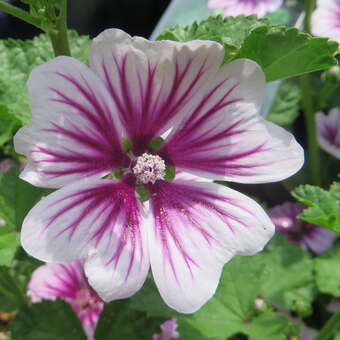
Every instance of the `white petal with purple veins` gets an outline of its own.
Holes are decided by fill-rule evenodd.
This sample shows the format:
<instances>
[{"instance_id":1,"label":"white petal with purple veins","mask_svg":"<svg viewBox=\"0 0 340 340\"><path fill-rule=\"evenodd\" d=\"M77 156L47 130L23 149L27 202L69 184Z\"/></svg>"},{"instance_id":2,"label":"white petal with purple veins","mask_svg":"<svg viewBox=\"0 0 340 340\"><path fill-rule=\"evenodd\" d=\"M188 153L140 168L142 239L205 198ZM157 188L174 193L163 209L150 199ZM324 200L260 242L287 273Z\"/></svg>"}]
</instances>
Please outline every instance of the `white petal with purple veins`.
<instances>
[{"instance_id":1,"label":"white petal with purple veins","mask_svg":"<svg viewBox=\"0 0 340 340\"><path fill-rule=\"evenodd\" d=\"M117 106L120 117L127 132L138 155L145 151L146 147L153 138L161 135L170 128L175 121L187 114L189 109L199 101L206 84L210 78L214 77L223 59L224 51L222 45L209 41L192 41L184 43L169 41L162 41L152 42L139 37L132 37L120 30L110 29L105 31L95 38L90 51L89 58L91 67L105 82Z\"/></svg>"},{"instance_id":2,"label":"white petal with purple veins","mask_svg":"<svg viewBox=\"0 0 340 340\"><path fill-rule=\"evenodd\" d=\"M245 59L240 59L222 67L202 99L190 113L173 130L158 153L167 163L179 170L190 172L201 177L245 183L258 183L279 181L288 177L297 172L303 164L304 160L303 150L292 135L280 127L265 120L259 115L259 111L265 91L265 80L263 72L255 62Z\"/></svg>"},{"instance_id":3,"label":"white petal with purple veins","mask_svg":"<svg viewBox=\"0 0 340 340\"><path fill-rule=\"evenodd\" d=\"M340 108L333 108L327 116L321 112L317 113L316 117L317 125L317 130L318 142L321 148L336 158L340 159Z\"/></svg>"},{"instance_id":4,"label":"white petal with purple veins","mask_svg":"<svg viewBox=\"0 0 340 340\"><path fill-rule=\"evenodd\" d=\"M313 35L324 37L328 37L334 40L340 41L340 2L337 0L318 0L316 10L313 12L311 20L311 31Z\"/></svg>"},{"instance_id":5,"label":"white petal with purple veins","mask_svg":"<svg viewBox=\"0 0 340 340\"><path fill-rule=\"evenodd\" d=\"M161 295L169 306L182 313L192 313L199 309L215 292L221 273L224 264L235 255L250 255L260 251L272 236L274 232L274 226L261 207L254 201L235 191L213 183L174 181L172 182L157 182L154 186L150 186L151 201L153 216L149 216L149 224L154 223L154 227L148 229L149 235L149 249L151 266L154 278Z\"/></svg>"},{"instance_id":6,"label":"white petal with purple veins","mask_svg":"<svg viewBox=\"0 0 340 340\"><path fill-rule=\"evenodd\" d=\"M21 178L35 185L42 187L59 187L85 177L94 177L99 178L108 173L114 168L129 165L126 155L122 153L120 143L120 133L121 129L117 114L113 111L115 107L108 92L103 83L88 67L73 58L65 57L59 57L40 66L33 70L28 81L28 86L32 115L30 124L20 129L14 138L15 147L17 152L25 155L28 159L28 164L21 175Z\"/></svg>"},{"instance_id":7,"label":"white petal with purple veins","mask_svg":"<svg viewBox=\"0 0 340 340\"><path fill-rule=\"evenodd\" d=\"M242 14L247 15L256 14L260 17L263 17L266 13L275 11L283 4L283 0L208 0L208 7L213 9L218 8L224 9L223 16L236 16Z\"/></svg>"}]
</instances>

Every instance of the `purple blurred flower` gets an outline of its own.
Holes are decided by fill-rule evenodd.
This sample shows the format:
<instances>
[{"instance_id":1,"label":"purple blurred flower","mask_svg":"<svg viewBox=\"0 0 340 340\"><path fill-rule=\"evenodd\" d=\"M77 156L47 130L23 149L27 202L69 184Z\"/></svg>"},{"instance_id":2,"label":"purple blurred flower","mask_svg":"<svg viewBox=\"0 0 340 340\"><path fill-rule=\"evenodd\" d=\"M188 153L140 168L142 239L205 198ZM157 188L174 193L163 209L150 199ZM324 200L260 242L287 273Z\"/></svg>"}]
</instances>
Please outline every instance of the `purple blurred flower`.
<instances>
[{"instance_id":1,"label":"purple blurred flower","mask_svg":"<svg viewBox=\"0 0 340 340\"><path fill-rule=\"evenodd\" d=\"M224 17L229 16L236 16L242 14L247 15L256 14L260 17L262 17L268 13L273 12L280 8L283 4L283 0L209 0L208 7L212 9L224 9L223 15Z\"/></svg>"},{"instance_id":2,"label":"purple blurred flower","mask_svg":"<svg viewBox=\"0 0 340 340\"><path fill-rule=\"evenodd\" d=\"M176 318L173 318L163 323L161 326L162 333L160 335L158 334L153 335L152 340L164 340L179 339L179 333L176 331L177 327L178 327Z\"/></svg>"},{"instance_id":3,"label":"purple blurred flower","mask_svg":"<svg viewBox=\"0 0 340 340\"><path fill-rule=\"evenodd\" d=\"M88 340L94 340L93 336L96 325L103 308L104 303L89 285L84 273L82 263L78 261L68 264L47 264L40 267L34 271L28 286L28 295L31 296L33 303L37 303L43 300L54 300L60 298L70 303L73 309L80 319L84 329L88 336Z\"/></svg>"},{"instance_id":4,"label":"purple blurred flower","mask_svg":"<svg viewBox=\"0 0 340 340\"><path fill-rule=\"evenodd\" d=\"M333 313L337 312L340 308L340 298L333 298L332 300L327 307L327 310L332 313Z\"/></svg>"},{"instance_id":5,"label":"purple blurred flower","mask_svg":"<svg viewBox=\"0 0 340 340\"><path fill-rule=\"evenodd\" d=\"M154 279L162 297L168 305L180 312L189 313L196 311L215 293L224 264L236 255L252 255L261 250L274 233L274 226L264 210L253 200L231 189L205 180L221 179L244 183L274 182L287 178L299 170L304 160L303 150L290 133L262 118L259 113L265 90L265 75L255 62L243 58L221 66L225 51L220 44L209 41L192 41L185 43L166 41L151 42L139 37L131 37L122 31L111 29L103 32L94 40L89 53L90 68L73 58L59 57L39 66L31 73L28 83L32 112L30 124L20 129L14 139L16 151L25 155L29 161L21 175L22 179L41 187L61 188L39 202L25 218L21 234L22 245L28 253L44 261L65 263L85 258L85 271L91 285L105 301L129 297L141 288L151 267ZM191 173L190 180L165 180L165 172L173 169ZM140 205L136 194L141 187L149 198L149 204ZM151 141L163 139L157 150L153 149ZM121 180L113 180L112 174L121 173Z\"/></svg>"},{"instance_id":6,"label":"purple blurred flower","mask_svg":"<svg viewBox=\"0 0 340 340\"><path fill-rule=\"evenodd\" d=\"M300 335L299 340L315 340L313 339L317 336L318 332L314 329L308 327L303 324L302 325L300 328Z\"/></svg>"},{"instance_id":7,"label":"purple blurred flower","mask_svg":"<svg viewBox=\"0 0 340 340\"><path fill-rule=\"evenodd\" d=\"M305 208L302 204L287 202L269 210L269 215L274 223L278 231L283 234L286 235L289 241L299 244L302 249L306 250L310 248L316 253L320 254L332 246L333 242L338 236L330 230L299 220L297 217Z\"/></svg>"},{"instance_id":8,"label":"purple blurred flower","mask_svg":"<svg viewBox=\"0 0 340 340\"><path fill-rule=\"evenodd\" d=\"M340 108L333 108L327 116L321 112L316 115L317 127L317 132L318 142L321 148L336 158L340 159Z\"/></svg>"},{"instance_id":9,"label":"purple blurred flower","mask_svg":"<svg viewBox=\"0 0 340 340\"><path fill-rule=\"evenodd\" d=\"M311 21L311 31L314 36L328 37L339 42L340 42L340 0L318 0L316 9L313 13Z\"/></svg>"}]
</instances>

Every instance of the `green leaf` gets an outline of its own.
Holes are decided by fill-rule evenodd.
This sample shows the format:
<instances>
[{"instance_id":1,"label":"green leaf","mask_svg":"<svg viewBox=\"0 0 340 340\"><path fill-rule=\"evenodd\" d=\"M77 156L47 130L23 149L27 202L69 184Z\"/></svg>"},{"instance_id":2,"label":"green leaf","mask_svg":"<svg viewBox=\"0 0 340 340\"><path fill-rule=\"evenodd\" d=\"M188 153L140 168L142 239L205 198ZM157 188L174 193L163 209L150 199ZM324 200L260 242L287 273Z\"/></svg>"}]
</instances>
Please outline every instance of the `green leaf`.
<instances>
[{"instance_id":1,"label":"green leaf","mask_svg":"<svg viewBox=\"0 0 340 340\"><path fill-rule=\"evenodd\" d=\"M212 16L205 20L199 23L195 22L191 25L185 27L178 25L166 29L158 36L157 40L171 40L184 42L197 39L202 40L212 40L221 43L225 49L225 57L224 62L230 61L237 53L241 47L244 40L252 29L259 26L268 24L268 19L258 19L256 15L248 16L241 15L236 17L227 17L224 19L220 16Z\"/></svg>"},{"instance_id":2,"label":"green leaf","mask_svg":"<svg viewBox=\"0 0 340 340\"><path fill-rule=\"evenodd\" d=\"M267 301L271 301L282 308L300 313L304 317L312 312L311 306L316 294L316 290L313 273L314 267L314 263L310 254L304 251L298 246L290 242L283 235L276 235L272 241L267 246L265 251L258 255L266 264L267 277L263 280L260 294Z\"/></svg>"},{"instance_id":3,"label":"green leaf","mask_svg":"<svg viewBox=\"0 0 340 340\"><path fill-rule=\"evenodd\" d=\"M125 339L123 340L151 339L153 334L159 332L159 326L165 320L158 318L147 318L145 313L141 313L130 309L128 300L122 301L114 301L110 304L106 304L98 322L95 334L95 339L98 340Z\"/></svg>"},{"instance_id":4,"label":"green leaf","mask_svg":"<svg viewBox=\"0 0 340 340\"><path fill-rule=\"evenodd\" d=\"M177 317L179 324L179 331L182 337L187 340L202 340L206 339L223 340L238 333L246 334L255 340L285 340L285 334L290 333L293 327L289 319L278 313L274 313L270 306L274 305L286 310L292 310L304 317L312 313L311 305L317 293L313 276L314 264L311 255L296 245L289 242L282 236L276 236L262 253L251 257L236 257L230 263L226 264L215 296L203 306L201 310L190 316L179 314L170 309L162 300L152 280L148 280L140 292L130 299L130 308L134 310L145 311L149 317L159 316L164 318ZM259 311L255 308L254 303L257 298L263 299L265 307Z\"/></svg>"},{"instance_id":5,"label":"green leaf","mask_svg":"<svg viewBox=\"0 0 340 340\"><path fill-rule=\"evenodd\" d=\"M0 107L6 107L9 115L13 117L14 122L20 121L22 125L28 123L30 116L30 112L28 95L26 87L26 82L32 69L54 57L53 50L49 38L46 34L42 34L32 40L23 41L10 39L6 40L0 40ZM72 55L81 61L87 63L88 50L90 45L90 39L86 36L78 36L75 31L69 31L69 37Z\"/></svg>"},{"instance_id":6,"label":"green leaf","mask_svg":"<svg viewBox=\"0 0 340 340\"><path fill-rule=\"evenodd\" d=\"M340 244L337 244L326 252L316 258L315 263L316 282L318 287L321 292L330 294L336 297L340 297L340 273L339 269L340 257Z\"/></svg>"},{"instance_id":7,"label":"green leaf","mask_svg":"<svg viewBox=\"0 0 340 340\"><path fill-rule=\"evenodd\" d=\"M35 187L19 178L19 169L15 168L11 168L7 173L0 173L0 185L1 189L0 194L0 216L6 223L9 228L14 231L20 229L23 219L28 212L41 198L45 193L45 195L49 192L48 190Z\"/></svg>"},{"instance_id":8,"label":"green leaf","mask_svg":"<svg viewBox=\"0 0 340 340\"><path fill-rule=\"evenodd\" d=\"M5 227L0 227L0 266L2 265L7 266L11 266L12 261L14 257L16 251L20 244L20 238L18 233L12 230L8 227L4 226Z\"/></svg>"},{"instance_id":9,"label":"green leaf","mask_svg":"<svg viewBox=\"0 0 340 340\"><path fill-rule=\"evenodd\" d=\"M245 39L243 44L237 55L234 59L243 58L248 58L254 60L261 66L265 73L268 82L295 76L319 70L327 69L338 64L334 56L339 44L326 38L314 38L308 34L299 32L296 28L290 28L288 29L283 26L276 26L272 27L263 25L254 29Z\"/></svg>"},{"instance_id":10,"label":"green leaf","mask_svg":"<svg viewBox=\"0 0 340 340\"><path fill-rule=\"evenodd\" d=\"M34 304L30 307L23 307L16 316L10 327L12 340L86 340L87 338L84 332L80 321L68 303L60 300L54 301L43 301L42 303Z\"/></svg>"},{"instance_id":11,"label":"green leaf","mask_svg":"<svg viewBox=\"0 0 340 340\"><path fill-rule=\"evenodd\" d=\"M291 19L291 17L290 12L286 9L281 8L281 9L278 10L274 12L269 13L264 17L268 19L271 26L278 25L284 25L288 24Z\"/></svg>"},{"instance_id":12,"label":"green leaf","mask_svg":"<svg viewBox=\"0 0 340 340\"><path fill-rule=\"evenodd\" d=\"M292 195L300 202L310 207L304 210L298 217L302 220L317 225L322 226L340 234L340 216L339 191L339 184L334 183L329 192L319 187L310 185L302 185L293 190Z\"/></svg>"},{"instance_id":13,"label":"green leaf","mask_svg":"<svg viewBox=\"0 0 340 340\"><path fill-rule=\"evenodd\" d=\"M298 116L299 112L301 97L301 93L300 88L293 80L289 79L290 80L284 80L281 84L278 92L275 98L269 113L267 119L289 130Z\"/></svg>"},{"instance_id":14,"label":"green leaf","mask_svg":"<svg viewBox=\"0 0 340 340\"><path fill-rule=\"evenodd\" d=\"M11 275L10 269L4 266L0 266L0 295L2 295L2 299L0 299L5 301L5 308L9 306L16 306L17 308L27 304L27 296L23 294L22 288L18 286L16 277L15 280L12 274Z\"/></svg>"}]
</instances>

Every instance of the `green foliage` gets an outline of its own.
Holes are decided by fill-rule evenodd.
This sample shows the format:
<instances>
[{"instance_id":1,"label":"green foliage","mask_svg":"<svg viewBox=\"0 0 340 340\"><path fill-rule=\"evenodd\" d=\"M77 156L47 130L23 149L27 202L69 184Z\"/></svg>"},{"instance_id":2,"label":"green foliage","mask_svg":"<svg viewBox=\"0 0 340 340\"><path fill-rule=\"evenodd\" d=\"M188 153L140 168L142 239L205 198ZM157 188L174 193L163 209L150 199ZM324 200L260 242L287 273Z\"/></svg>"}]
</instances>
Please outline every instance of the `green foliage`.
<instances>
[{"instance_id":1,"label":"green foliage","mask_svg":"<svg viewBox=\"0 0 340 340\"><path fill-rule=\"evenodd\" d=\"M43 301L42 303L34 304L30 307L23 307L16 316L10 327L12 340L86 340L87 338L84 332L80 321L73 311L69 304L60 300L55 301Z\"/></svg>"},{"instance_id":2,"label":"green foliage","mask_svg":"<svg viewBox=\"0 0 340 340\"><path fill-rule=\"evenodd\" d=\"M281 8L281 9L278 10L274 12L268 13L267 14L265 17L266 18L269 20L270 25L274 26L275 25L283 25L288 24L291 19L291 17L290 12L286 9Z\"/></svg>"},{"instance_id":3,"label":"green foliage","mask_svg":"<svg viewBox=\"0 0 340 340\"><path fill-rule=\"evenodd\" d=\"M224 62L228 62L235 56L242 45L244 40L253 28L269 23L266 19L257 19L257 15L248 16L240 15L236 17L227 17L223 20L221 16L214 17L212 16L205 20L199 23L195 22L191 25L184 27L181 25L177 25L173 27L165 29L156 40L171 40L184 42L197 39L200 40L212 40L221 43L225 49L225 57Z\"/></svg>"},{"instance_id":4,"label":"green foliage","mask_svg":"<svg viewBox=\"0 0 340 340\"><path fill-rule=\"evenodd\" d=\"M159 327L162 322L164 322L164 319L158 318L151 319L146 317L146 313L137 312L130 309L128 301L120 301L118 300L104 306L104 309L99 320L95 333L95 339L98 340L125 339L123 340L150 339L154 333L160 332Z\"/></svg>"},{"instance_id":5,"label":"green foliage","mask_svg":"<svg viewBox=\"0 0 340 340\"><path fill-rule=\"evenodd\" d=\"M6 40L0 40L0 147L10 141L14 133L23 125L27 124L30 118L30 112L29 101L26 84L29 75L33 68L53 58L54 54L49 38L46 34L42 34L32 40L23 41L10 39ZM86 64L90 41L87 36L78 36L75 31L69 31L69 39L73 56Z\"/></svg>"},{"instance_id":6,"label":"green foliage","mask_svg":"<svg viewBox=\"0 0 340 340\"><path fill-rule=\"evenodd\" d=\"M340 183L336 182L331 185L329 192L319 187L310 185L301 185L292 191L292 195L300 202L310 207L306 209L298 216L301 220L317 225L322 226L340 234L340 214L339 191Z\"/></svg>"},{"instance_id":7,"label":"green foliage","mask_svg":"<svg viewBox=\"0 0 340 340\"><path fill-rule=\"evenodd\" d=\"M245 38L244 42L235 59L240 58L248 58L257 62L265 72L267 81L272 81L286 78L324 69L327 69L337 64L336 60L333 56L337 50L338 44L325 38L314 38L305 33L300 33L297 29L293 28L288 29L283 26L276 26L272 27L266 26L262 26L252 30L252 32Z\"/></svg>"},{"instance_id":8,"label":"green foliage","mask_svg":"<svg viewBox=\"0 0 340 340\"><path fill-rule=\"evenodd\" d=\"M20 244L20 238L18 233L12 230L8 227L6 226L4 227L0 227L0 266L2 265L6 266L10 266L14 257L16 251Z\"/></svg>"},{"instance_id":9,"label":"green foliage","mask_svg":"<svg viewBox=\"0 0 340 340\"><path fill-rule=\"evenodd\" d=\"M289 243L285 238L277 236L267 247L265 251L255 256L249 257L237 257L225 266L216 295L200 310L190 316L178 314L165 305L151 280L148 280L140 292L130 299L130 308L136 310L146 312L148 316L158 316L166 318L177 317L179 324L179 331L182 337L187 340L202 340L206 339L223 340L237 333L244 333L256 340L285 340L285 334L297 333L289 318L274 311L271 306L274 305L286 310L292 310L303 316L310 314L311 310L311 304L316 294L313 273L313 261L309 253L303 251L297 245ZM254 304L256 299L263 300L263 308L257 309Z\"/></svg>"},{"instance_id":10,"label":"green foliage","mask_svg":"<svg viewBox=\"0 0 340 340\"><path fill-rule=\"evenodd\" d=\"M300 75L306 73L330 68L338 63L334 57L338 47L337 43L326 38L314 38L308 34L300 33L297 29L293 28L288 29L284 26L270 26L265 19L258 19L254 16L245 17L241 15L237 17L228 17L223 19L219 16L215 17L211 17L199 23L196 22L189 26L184 27L179 24L171 28L165 29L157 39L162 40L189 41L194 39L211 40L221 43L225 49L225 62L240 58L248 58L257 62L265 72L267 81L272 81Z\"/></svg>"},{"instance_id":11,"label":"green foliage","mask_svg":"<svg viewBox=\"0 0 340 340\"><path fill-rule=\"evenodd\" d=\"M23 219L30 209L40 200L42 196L48 194L48 190L35 187L19 178L19 169L15 168L11 168L7 173L0 173L0 185L1 189L0 194L0 217L5 221L7 226L13 231L20 230Z\"/></svg>"},{"instance_id":12,"label":"green foliage","mask_svg":"<svg viewBox=\"0 0 340 340\"><path fill-rule=\"evenodd\" d=\"M288 79L289 80L284 80L281 84L278 92L271 107L269 114L268 113L267 119L289 130L298 116L299 112L301 97L301 91L299 87L295 81Z\"/></svg>"},{"instance_id":13,"label":"green foliage","mask_svg":"<svg viewBox=\"0 0 340 340\"><path fill-rule=\"evenodd\" d=\"M340 258L340 244L338 243L325 253L318 257L315 261L316 282L319 290L324 293L331 294L336 297L340 297L340 272L339 268Z\"/></svg>"},{"instance_id":14,"label":"green foliage","mask_svg":"<svg viewBox=\"0 0 340 340\"><path fill-rule=\"evenodd\" d=\"M27 298L23 292L23 290L18 286L17 282L10 273L10 269L4 266L0 266L0 300L1 304L0 307L0 311L12 310L16 307L17 308L27 304Z\"/></svg>"}]
</instances>

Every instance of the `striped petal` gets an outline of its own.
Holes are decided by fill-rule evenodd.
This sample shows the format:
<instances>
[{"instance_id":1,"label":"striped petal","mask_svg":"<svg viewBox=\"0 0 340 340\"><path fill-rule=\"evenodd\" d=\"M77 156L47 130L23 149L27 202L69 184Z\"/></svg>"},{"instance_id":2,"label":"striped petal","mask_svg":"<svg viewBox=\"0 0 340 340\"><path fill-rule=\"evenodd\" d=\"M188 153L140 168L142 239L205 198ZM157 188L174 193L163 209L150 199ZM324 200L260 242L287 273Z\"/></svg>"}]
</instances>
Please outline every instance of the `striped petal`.
<instances>
[{"instance_id":1,"label":"striped petal","mask_svg":"<svg viewBox=\"0 0 340 340\"><path fill-rule=\"evenodd\" d=\"M21 178L37 186L54 188L62 186L84 177L94 177L99 178L108 173L114 168L128 166L130 160L122 152L120 144L120 134L121 128L118 118L115 118L114 105L108 92L101 80L86 66L80 62L70 57L58 57L34 69L28 81L28 86L32 115L30 124L22 128L15 136L14 143L17 152L25 155L28 159L28 164L21 175Z\"/></svg>"},{"instance_id":2,"label":"striped petal","mask_svg":"<svg viewBox=\"0 0 340 340\"><path fill-rule=\"evenodd\" d=\"M29 213L24 221L21 236L22 245L27 252L38 259L48 262L68 263L78 259L87 259L85 267L89 282L101 297L105 300L129 296L141 287L147 274L149 267L148 253L145 247L145 233L139 208L134 189L134 179L128 175L122 182L116 182L109 180L82 180L58 190L40 201Z\"/></svg>"},{"instance_id":3,"label":"striped petal","mask_svg":"<svg viewBox=\"0 0 340 340\"><path fill-rule=\"evenodd\" d=\"M340 109L334 107L327 116L321 112L317 113L316 117L317 125L317 132L318 142L321 148L336 158L340 160Z\"/></svg>"},{"instance_id":4,"label":"striped petal","mask_svg":"<svg viewBox=\"0 0 340 340\"><path fill-rule=\"evenodd\" d=\"M82 267L80 262L77 261L70 264L59 264L51 263L41 266L35 270L28 285L28 295L30 295L33 303L40 302L44 299L50 300L54 300L59 297L68 301L71 301L76 298L77 291L82 289L85 282L85 280Z\"/></svg>"},{"instance_id":5,"label":"striped petal","mask_svg":"<svg viewBox=\"0 0 340 340\"><path fill-rule=\"evenodd\" d=\"M151 42L139 37L132 37L120 30L110 29L105 31L95 38L90 51L89 58L91 67L104 81L116 105L124 126L134 147L134 153L138 155L144 152L149 143L154 137L159 136L170 128L175 120L187 114L192 106L198 102L208 80L215 75L223 59L224 51L222 46L216 43L207 41L194 41L183 43L168 41Z\"/></svg>"},{"instance_id":6,"label":"striped petal","mask_svg":"<svg viewBox=\"0 0 340 340\"><path fill-rule=\"evenodd\" d=\"M265 89L265 80L263 72L255 62L245 59L241 59L230 63L220 69L216 79L197 106L171 132L159 153L168 165L172 166L179 170L190 172L196 175L209 178L246 183L258 183L279 181L288 177L297 172L302 166L304 159L303 150L291 134L278 126L264 120L258 113L261 105Z\"/></svg>"},{"instance_id":7,"label":"striped petal","mask_svg":"<svg viewBox=\"0 0 340 340\"><path fill-rule=\"evenodd\" d=\"M274 233L274 227L270 219L256 202L235 191L213 183L177 181L169 182L161 181L149 187L153 217L149 216L149 224L154 223L154 228L149 228L149 250L151 266L154 278L162 297L169 306L182 313L191 313L196 311L209 299L213 296L219 281L223 265L235 255L251 255L261 250Z\"/></svg>"}]
</instances>

